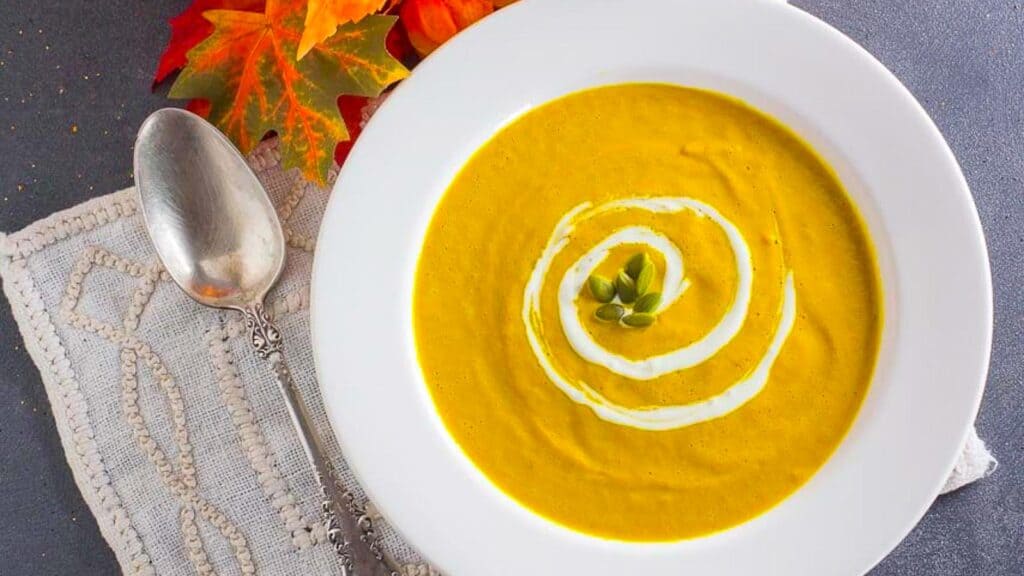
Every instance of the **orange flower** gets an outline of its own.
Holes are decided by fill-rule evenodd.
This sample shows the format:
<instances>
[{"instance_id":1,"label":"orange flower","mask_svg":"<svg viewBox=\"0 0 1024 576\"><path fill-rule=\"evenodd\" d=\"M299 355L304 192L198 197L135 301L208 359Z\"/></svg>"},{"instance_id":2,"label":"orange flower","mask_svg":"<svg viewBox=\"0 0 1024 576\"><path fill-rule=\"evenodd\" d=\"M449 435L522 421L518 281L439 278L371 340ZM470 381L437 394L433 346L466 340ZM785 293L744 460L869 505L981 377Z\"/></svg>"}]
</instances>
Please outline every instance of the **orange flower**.
<instances>
[{"instance_id":1,"label":"orange flower","mask_svg":"<svg viewBox=\"0 0 1024 576\"><path fill-rule=\"evenodd\" d=\"M457 33L493 11L496 3L501 5L508 4L511 0L438 0L405 0L401 6L400 17L405 28L410 42L414 48L421 56L425 56Z\"/></svg>"}]
</instances>

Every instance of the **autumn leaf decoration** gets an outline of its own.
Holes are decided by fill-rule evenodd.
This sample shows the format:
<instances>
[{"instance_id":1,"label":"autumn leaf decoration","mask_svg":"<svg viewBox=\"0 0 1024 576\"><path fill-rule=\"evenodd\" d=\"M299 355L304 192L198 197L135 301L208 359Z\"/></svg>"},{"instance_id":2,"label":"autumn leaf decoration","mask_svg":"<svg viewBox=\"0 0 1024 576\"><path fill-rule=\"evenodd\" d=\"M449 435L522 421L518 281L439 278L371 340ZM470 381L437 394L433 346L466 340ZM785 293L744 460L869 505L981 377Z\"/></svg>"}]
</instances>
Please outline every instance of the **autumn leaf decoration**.
<instances>
[{"instance_id":1,"label":"autumn leaf decoration","mask_svg":"<svg viewBox=\"0 0 1024 576\"><path fill-rule=\"evenodd\" d=\"M463 29L494 11L495 7L493 0L405 0L401 6L401 18L411 44L420 55L425 56Z\"/></svg>"},{"instance_id":2,"label":"autumn leaf decoration","mask_svg":"<svg viewBox=\"0 0 1024 576\"><path fill-rule=\"evenodd\" d=\"M297 59L302 59L312 48L316 44L328 38L336 32L338 26L351 22L357 22L383 8L387 0L308 0L304 29L298 46Z\"/></svg>"},{"instance_id":3,"label":"autumn leaf decoration","mask_svg":"<svg viewBox=\"0 0 1024 576\"><path fill-rule=\"evenodd\" d=\"M225 9L247 11L264 11L264 0L196 0L180 14L169 21L171 29L171 38L159 62L153 81L154 86L161 82L174 72L187 64L187 52L207 37L213 32L214 26L202 16L203 12L213 9Z\"/></svg>"},{"instance_id":4,"label":"autumn leaf decoration","mask_svg":"<svg viewBox=\"0 0 1024 576\"><path fill-rule=\"evenodd\" d=\"M154 75L154 86L180 69L179 75L170 90L169 97L189 99L188 108L208 118L246 154L272 131L277 134L284 168L299 168L306 179L324 185L333 162L343 163L354 138L375 106L369 100L409 73L399 60L415 65L416 53L423 57L459 31L514 0L194 0L187 9L171 20L171 38ZM380 15L380 11L400 14L401 26L395 28L396 16Z\"/></svg>"},{"instance_id":5,"label":"autumn leaf decoration","mask_svg":"<svg viewBox=\"0 0 1024 576\"><path fill-rule=\"evenodd\" d=\"M208 119L225 133L244 153L248 153L269 131L277 131L284 168L298 167L307 179L321 185L326 184L335 144L349 137L337 104L338 95L377 96L389 85L405 77L408 71L385 50L385 39L395 20L392 16L367 15L355 23L343 24L331 35L311 48L301 60L296 57L306 14L306 0L267 0L264 13L235 10L208 10L202 14L214 27L211 35L188 52L188 62L170 90L170 98L206 99L210 102Z\"/></svg>"}]
</instances>

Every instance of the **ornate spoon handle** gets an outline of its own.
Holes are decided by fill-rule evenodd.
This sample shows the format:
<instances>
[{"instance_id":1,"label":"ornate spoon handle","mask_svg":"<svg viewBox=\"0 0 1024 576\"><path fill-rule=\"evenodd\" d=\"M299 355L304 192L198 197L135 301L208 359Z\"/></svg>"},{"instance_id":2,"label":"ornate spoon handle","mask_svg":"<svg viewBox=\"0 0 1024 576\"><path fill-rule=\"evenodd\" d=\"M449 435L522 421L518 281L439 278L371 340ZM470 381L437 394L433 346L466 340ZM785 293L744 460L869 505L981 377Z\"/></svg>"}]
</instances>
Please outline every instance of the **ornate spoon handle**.
<instances>
[{"instance_id":1,"label":"ornate spoon handle","mask_svg":"<svg viewBox=\"0 0 1024 576\"><path fill-rule=\"evenodd\" d=\"M281 334L269 318L261 303L243 310L252 345L259 357L270 362L304 452L314 469L316 480L321 493L321 512L329 540L342 564L342 576L378 574L382 568L387 576L400 576L401 568L382 548L370 517L356 502L352 493L342 487L329 460L324 455L323 446L289 370L281 350ZM348 540L354 534L360 534L357 541Z\"/></svg>"}]
</instances>

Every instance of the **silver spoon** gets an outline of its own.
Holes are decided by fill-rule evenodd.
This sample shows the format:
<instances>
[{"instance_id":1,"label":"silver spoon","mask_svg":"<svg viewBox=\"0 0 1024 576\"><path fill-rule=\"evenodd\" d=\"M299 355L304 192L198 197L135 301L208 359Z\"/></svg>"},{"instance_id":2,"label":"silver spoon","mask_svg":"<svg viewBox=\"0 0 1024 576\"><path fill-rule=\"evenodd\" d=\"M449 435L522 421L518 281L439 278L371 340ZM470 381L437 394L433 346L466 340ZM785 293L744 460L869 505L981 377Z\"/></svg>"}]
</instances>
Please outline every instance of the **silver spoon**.
<instances>
[{"instance_id":1,"label":"silver spoon","mask_svg":"<svg viewBox=\"0 0 1024 576\"><path fill-rule=\"evenodd\" d=\"M330 541L342 564L342 574L375 574L379 570L397 576L402 568L383 551L370 519L351 494L338 484L333 468L324 455L323 446L282 355L281 336L264 309L263 300L280 275L285 259L285 244L280 222L265 190L238 151L214 126L188 111L169 108L152 113L141 126L135 145L134 173L146 227L164 267L184 292L202 305L242 311L254 351L271 364L301 444L313 468L322 497L321 511Z\"/></svg>"}]
</instances>

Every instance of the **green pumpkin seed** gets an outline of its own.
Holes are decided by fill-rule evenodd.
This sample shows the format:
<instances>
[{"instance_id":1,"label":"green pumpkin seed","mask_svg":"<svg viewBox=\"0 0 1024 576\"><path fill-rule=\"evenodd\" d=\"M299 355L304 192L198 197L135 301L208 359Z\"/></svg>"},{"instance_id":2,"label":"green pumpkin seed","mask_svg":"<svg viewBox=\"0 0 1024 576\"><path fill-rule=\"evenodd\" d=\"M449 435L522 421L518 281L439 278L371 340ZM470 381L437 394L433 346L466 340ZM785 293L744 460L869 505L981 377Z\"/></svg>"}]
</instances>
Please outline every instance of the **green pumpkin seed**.
<instances>
[{"instance_id":1,"label":"green pumpkin seed","mask_svg":"<svg viewBox=\"0 0 1024 576\"><path fill-rule=\"evenodd\" d=\"M622 318L622 323L628 326L635 327L647 327L654 323L656 316L648 313L633 313Z\"/></svg>"},{"instance_id":2,"label":"green pumpkin seed","mask_svg":"<svg viewBox=\"0 0 1024 576\"><path fill-rule=\"evenodd\" d=\"M653 313L657 310L661 303L662 297L661 293L657 292L651 292L639 297L633 307L633 313Z\"/></svg>"},{"instance_id":3,"label":"green pumpkin seed","mask_svg":"<svg viewBox=\"0 0 1024 576\"><path fill-rule=\"evenodd\" d=\"M614 298L616 293L615 285L608 279L602 276L594 274L589 277L588 282L589 289L594 297L598 302L605 303L611 302Z\"/></svg>"},{"instance_id":4,"label":"green pumpkin seed","mask_svg":"<svg viewBox=\"0 0 1024 576\"><path fill-rule=\"evenodd\" d=\"M624 303L631 303L636 300L637 295L635 282L628 274L621 270L616 277L615 286L620 300Z\"/></svg>"},{"instance_id":5,"label":"green pumpkin seed","mask_svg":"<svg viewBox=\"0 0 1024 576\"><path fill-rule=\"evenodd\" d=\"M648 260L642 267L635 281L637 295L640 296L646 294L653 281L655 270L654 265Z\"/></svg>"},{"instance_id":6,"label":"green pumpkin seed","mask_svg":"<svg viewBox=\"0 0 1024 576\"><path fill-rule=\"evenodd\" d=\"M638 279L643 268L648 265L652 265L650 258L646 252L639 252L633 256L628 260L625 268L626 272L632 279Z\"/></svg>"},{"instance_id":7,"label":"green pumpkin seed","mask_svg":"<svg viewBox=\"0 0 1024 576\"><path fill-rule=\"evenodd\" d=\"M625 308L617 304L612 303L600 306L595 312L595 315L598 319L606 321L618 321L625 313Z\"/></svg>"}]
</instances>

